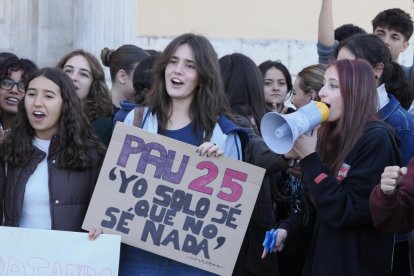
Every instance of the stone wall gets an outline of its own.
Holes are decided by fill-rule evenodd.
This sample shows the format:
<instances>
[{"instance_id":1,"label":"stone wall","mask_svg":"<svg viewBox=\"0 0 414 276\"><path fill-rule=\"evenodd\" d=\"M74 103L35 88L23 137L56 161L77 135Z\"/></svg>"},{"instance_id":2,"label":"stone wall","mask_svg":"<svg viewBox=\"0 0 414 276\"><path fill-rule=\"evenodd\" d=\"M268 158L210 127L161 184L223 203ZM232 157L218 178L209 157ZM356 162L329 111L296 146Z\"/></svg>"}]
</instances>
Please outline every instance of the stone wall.
<instances>
[{"instance_id":1,"label":"stone wall","mask_svg":"<svg viewBox=\"0 0 414 276\"><path fill-rule=\"evenodd\" d=\"M162 50L173 37L149 36L138 36L136 30L137 0L124 0L120 1L106 0L74 0L70 1L52 0L0 0L0 32L3 36L0 40L0 51L9 51L15 53L19 56L33 59L40 67L47 66L54 66L64 54L74 49L81 48L94 54L99 58L100 52L103 47L116 48L123 44L135 44L146 49ZM293 76L304 67L317 62L316 47L316 41L283 40L216 39L209 37L212 43L220 57L235 52L240 52L250 56L257 64L269 59L282 61L289 69ZM399 58L402 64L411 65L413 58L413 46L412 46Z\"/></svg>"}]
</instances>

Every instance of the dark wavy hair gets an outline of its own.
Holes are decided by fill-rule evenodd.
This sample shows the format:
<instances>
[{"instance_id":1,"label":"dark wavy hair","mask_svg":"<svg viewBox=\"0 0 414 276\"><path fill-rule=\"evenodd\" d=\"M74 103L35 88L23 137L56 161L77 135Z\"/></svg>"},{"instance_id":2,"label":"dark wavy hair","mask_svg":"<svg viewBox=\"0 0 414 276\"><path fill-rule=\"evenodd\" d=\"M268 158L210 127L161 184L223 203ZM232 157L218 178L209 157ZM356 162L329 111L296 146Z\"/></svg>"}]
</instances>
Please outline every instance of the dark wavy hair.
<instances>
[{"instance_id":1,"label":"dark wavy hair","mask_svg":"<svg viewBox=\"0 0 414 276\"><path fill-rule=\"evenodd\" d=\"M26 85L29 75L38 69L36 64L32 61L28 59L19 58L13 54L9 53L3 53L4 60L0 63L0 81L11 76L12 72L20 70L24 71L23 72L21 78L21 79ZM3 116L5 116L4 112L0 108L0 120L4 120Z\"/></svg>"},{"instance_id":2,"label":"dark wavy hair","mask_svg":"<svg viewBox=\"0 0 414 276\"><path fill-rule=\"evenodd\" d=\"M233 53L235 54L225 55L219 59L220 68L224 84L225 91L229 100L231 109L233 113L247 117L252 117L256 123L256 127L260 130L260 122L266 111L266 106L264 97L263 76L255 63L248 57L240 53Z\"/></svg>"},{"instance_id":3,"label":"dark wavy hair","mask_svg":"<svg viewBox=\"0 0 414 276\"><path fill-rule=\"evenodd\" d=\"M372 21L373 33L377 27L379 27L391 29L401 33L404 37L405 41L409 40L413 33L413 23L412 19L410 15L404 11L398 8L391 8L393 9L388 9L380 12Z\"/></svg>"},{"instance_id":4,"label":"dark wavy hair","mask_svg":"<svg viewBox=\"0 0 414 276\"><path fill-rule=\"evenodd\" d=\"M186 33L177 37L169 43L160 56L154 66L154 86L147 96L146 103L157 116L160 130L164 131L172 112L171 107L171 99L166 90L165 77L165 69L171 57L179 46L186 44L191 48L194 54L195 62L195 68L197 72L199 82L192 102L190 108L190 117L193 123L193 132L196 133L199 128L205 131L205 140L209 141L218 118L221 114L225 115L231 119L234 119L230 111L227 98L225 94L216 52L208 39L203 36L190 33Z\"/></svg>"},{"instance_id":5,"label":"dark wavy hair","mask_svg":"<svg viewBox=\"0 0 414 276\"><path fill-rule=\"evenodd\" d=\"M28 59L20 58L14 55L7 55L8 57L3 60L0 67L0 80L2 80L10 76L12 72L20 70L24 71L23 72L22 77L22 82L27 83L28 76L32 73L38 69L37 65L32 61Z\"/></svg>"},{"instance_id":6,"label":"dark wavy hair","mask_svg":"<svg viewBox=\"0 0 414 276\"><path fill-rule=\"evenodd\" d=\"M85 100L84 105L84 110L86 115L90 121L95 120L98 116L108 117L112 115L112 101L110 95L110 93L105 81L105 75L102 67L96 57L90 53L80 49L71 52L65 55L58 63L56 67L62 69L63 69L67 61L71 58L75 56L82 56L86 59L89 64L91 68L91 72L93 80L91 86L90 90Z\"/></svg>"},{"instance_id":7,"label":"dark wavy hair","mask_svg":"<svg viewBox=\"0 0 414 276\"><path fill-rule=\"evenodd\" d=\"M369 62L373 68L382 63L384 67L383 73L379 81L380 84L384 83L387 92L393 94L398 100L403 108L408 109L410 106L414 98L414 93L405 79L403 70L399 64L392 61L392 57L388 47L386 45L376 34L360 34L359 35L355 35L344 41L338 44L334 51L334 58L336 59L341 49L345 48L355 55L356 59L363 59Z\"/></svg>"},{"instance_id":8,"label":"dark wavy hair","mask_svg":"<svg viewBox=\"0 0 414 276\"><path fill-rule=\"evenodd\" d=\"M26 90L30 85L30 81L38 77L42 76L50 80L59 86L63 103L59 123L59 130L56 137L58 141L56 149L49 158L56 158L60 167L80 170L91 167L91 161L87 154L89 148L93 146L97 146L100 153L103 154L105 148L92 133L88 120L82 109L81 102L76 93L74 85L68 75L59 69L55 68L44 68L35 72L30 76L26 85ZM36 133L28 121L24 100L20 101L16 120L11 131L0 145L1 160L15 166L23 166L27 164L33 151L32 142Z\"/></svg>"},{"instance_id":9,"label":"dark wavy hair","mask_svg":"<svg viewBox=\"0 0 414 276\"><path fill-rule=\"evenodd\" d=\"M373 68L369 63L364 60L345 60L334 61L329 67L335 67L338 73L339 80L339 87L343 102L343 113L337 122L326 122L322 124L318 133L318 147L321 158L326 165L330 168L333 173L337 173L345 158L363 134L369 122L379 120L377 109L377 94Z\"/></svg>"},{"instance_id":10,"label":"dark wavy hair","mask_svg":"<svg viewBox=\"0 0 414 276\"><path fill-rule=\"evenodd\" d=\"M1 63L10 58L18 58L15 54L8 52L0 52L0 67L2 66Z\"/></svg>"}]
</instances>

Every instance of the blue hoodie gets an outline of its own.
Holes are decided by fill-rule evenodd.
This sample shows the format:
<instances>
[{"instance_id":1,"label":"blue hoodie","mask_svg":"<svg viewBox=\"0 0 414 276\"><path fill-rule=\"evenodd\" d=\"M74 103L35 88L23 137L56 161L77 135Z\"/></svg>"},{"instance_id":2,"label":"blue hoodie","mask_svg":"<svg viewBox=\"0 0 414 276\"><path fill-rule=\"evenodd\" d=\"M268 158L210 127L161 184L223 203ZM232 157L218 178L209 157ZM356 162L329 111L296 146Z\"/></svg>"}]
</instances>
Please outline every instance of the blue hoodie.
<instances>
[{"instance_id":1,"label":"blue hoodie","mask_svg":"<svg viewBox=\"0 0 414 276\"><path fill-rule=\"evenodd\" d=\"M116 112L113 118L113 128L114 128L117 121L119 121L123 122L128 113L136 107L139 106L135 103L133 103L126 100L121 100L120 104L121 108Z\"/></svg>"}]
</instances>

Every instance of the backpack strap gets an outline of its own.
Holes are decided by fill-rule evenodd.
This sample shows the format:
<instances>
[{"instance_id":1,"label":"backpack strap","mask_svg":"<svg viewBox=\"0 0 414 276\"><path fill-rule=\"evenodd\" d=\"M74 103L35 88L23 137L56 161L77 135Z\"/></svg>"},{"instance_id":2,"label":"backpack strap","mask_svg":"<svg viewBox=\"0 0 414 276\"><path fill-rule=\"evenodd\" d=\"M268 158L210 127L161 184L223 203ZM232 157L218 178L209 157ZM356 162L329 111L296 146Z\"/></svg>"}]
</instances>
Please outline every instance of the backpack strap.
<instances>
[{"instance_id":1,"label":"backpack strap","mask_svg":"<svg viewBox=\"0 0 414 276\"><path fill-rule=\"evenodd\" d=\"M143 106L139 106L134 109L134 120L133 125L140 128L141 126L144 112L144 108Z\"/></svg>"}]
</instances>

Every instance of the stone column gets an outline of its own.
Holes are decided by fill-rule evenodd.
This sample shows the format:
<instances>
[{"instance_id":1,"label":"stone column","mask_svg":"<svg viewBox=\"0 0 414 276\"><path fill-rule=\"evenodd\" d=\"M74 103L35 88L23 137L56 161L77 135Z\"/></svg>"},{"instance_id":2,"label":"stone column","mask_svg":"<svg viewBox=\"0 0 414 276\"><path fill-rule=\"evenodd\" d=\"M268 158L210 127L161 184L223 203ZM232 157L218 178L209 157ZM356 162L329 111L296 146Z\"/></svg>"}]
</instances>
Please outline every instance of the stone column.
<instances>
[{"instance_id":1,"label":"stone column","mask_svg":"<svg viewBox=\"0 0 414 276\"><path fill-rule=\"evenodd\" d=\"M81 48L94 54L99 58L101 49L105 47L112 48L117 48L124 44L131 44L136 40L137 32L136 22L137 8L137 0L124 0L120 1L106 0L76 0L74 8L75 15L73 39L75 48Z\"/></svg>"},{"instance_id":2,"label":"stone column","mask_svg":"<svg viewBox=\"0 0 414 276\"><path fill-rule=\"evenodd\" d=\"M0 0L0 32L2 39L0 39L0 51L7 51L12 52L21 57L32 59L41 67L46 66L55 66L58 60L65 54L71 50L81 48L94 54L99 58L100 50L104 47L116 48L123 44L134 42L137 35L136 30L137 0L124 0L120 1L106 0L74 0L70 1L54 0Z\"/></svg>"},{"instance_id":3,"label":"stone column","mask_svg":"<svg viewBox=\"0 0 414 276\"><path fill-rule=\"evenodd\" d=\"M0 43L0 51L5 53L5 51L14 53L22 57L29 58L36 61L37 57L37 47L36 43L37 39L37 19L38 1L24 0L0 0L0 32L1 36Z\"/></svg>"}]
</instances>

